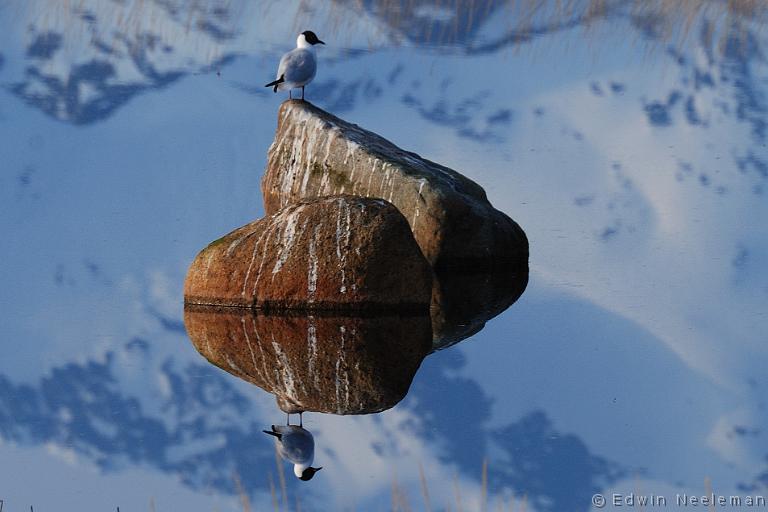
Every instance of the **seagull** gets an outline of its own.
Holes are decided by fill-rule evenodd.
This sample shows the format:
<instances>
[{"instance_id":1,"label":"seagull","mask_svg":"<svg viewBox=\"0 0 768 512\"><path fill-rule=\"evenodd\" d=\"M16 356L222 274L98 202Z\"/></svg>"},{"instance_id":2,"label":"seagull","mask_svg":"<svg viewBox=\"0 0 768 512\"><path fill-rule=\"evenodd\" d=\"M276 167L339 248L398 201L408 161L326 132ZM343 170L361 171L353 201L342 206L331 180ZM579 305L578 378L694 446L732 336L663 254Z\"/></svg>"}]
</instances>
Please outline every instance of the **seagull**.
<instances>
[{"instance_id":1,"label":"seagull","mask_svg":"<svg viewBox=\"0 0 768 512\"><path fill-rule=\"evenodd\" d=\"M278 446L278 451L281 457L293 463L295 476L303 481L311 480L315 473L323 468L321 467L315 468L311 466L314 454L314 442L312 434L303 427L300 413L300 425L290 425L290 414L286 426L281 426L271 425L271 431L263 430L263 432L277 438Z\"/></svg>"},{"instance_id":2,"label":"seagull","mask_svg":"<svg viewBox=\"0 0 768 512\"><path fill-rule=\"evenodd\" d=\"M291 93L292 89L301 87L302 93L301 99L304 100L304 87L312 81L315 76L317 67L314 45L319 44L325 44L311 31L305 31L298 35L296 42L296 48L285 54L281 58L275 80L265 85L265 87L272 87L275 93L279 90L289 90L289 99L292 99Z\"/></svg>"}]
</instances>

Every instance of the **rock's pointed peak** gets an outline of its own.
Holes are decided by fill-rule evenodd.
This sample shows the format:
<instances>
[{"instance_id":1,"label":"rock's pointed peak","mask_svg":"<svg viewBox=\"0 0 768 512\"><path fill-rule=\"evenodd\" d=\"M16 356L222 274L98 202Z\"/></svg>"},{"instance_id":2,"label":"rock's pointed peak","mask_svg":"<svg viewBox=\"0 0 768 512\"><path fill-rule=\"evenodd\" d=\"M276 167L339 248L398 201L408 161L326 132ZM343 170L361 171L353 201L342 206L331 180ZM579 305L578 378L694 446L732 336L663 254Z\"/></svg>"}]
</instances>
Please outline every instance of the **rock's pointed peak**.
<instances>
[{"instance_id":1,"label":"rock's pointed peak","mask_svg":"<svg viewBox=\"0 0 768 512\"><path fill-rule=\"evenodd\" d=\"M435 267L487 268L502 267L528 259L528 243L524 232L512 219L491 206L482 187L460 173L400 148L379 135L335 116L305 101L289 100L282 104L279 111L277 133L269 151L268 165L262 181L265 210L270 213L302 199L340 194L347 194L385 199L395 205L406 218L417 242L428 261Z\"/></svg>"},{"instance_id":2,"label":"rock's pointed peak","mask_svg":"<svg viewBox=\"0 0 768 512\"><path fill-rule=\"evenodd\" d=\"M486 193L482 187L467 177L451 169L421 157L419 154L402 149L375 132L363 128L356 124L343 120L305 100L284 100L280 107L278 123L278 133L282 121L304 123L308 123L313 129L330 130L338 137L342 138L352 145L357 144L365 151L369 152L385 162L389 162L394 165L405 164L405 169L416 178L420 177L441 181L454 188L456 192L470 196L475 199L487 202Z\"/></svg>"}]
</instances>

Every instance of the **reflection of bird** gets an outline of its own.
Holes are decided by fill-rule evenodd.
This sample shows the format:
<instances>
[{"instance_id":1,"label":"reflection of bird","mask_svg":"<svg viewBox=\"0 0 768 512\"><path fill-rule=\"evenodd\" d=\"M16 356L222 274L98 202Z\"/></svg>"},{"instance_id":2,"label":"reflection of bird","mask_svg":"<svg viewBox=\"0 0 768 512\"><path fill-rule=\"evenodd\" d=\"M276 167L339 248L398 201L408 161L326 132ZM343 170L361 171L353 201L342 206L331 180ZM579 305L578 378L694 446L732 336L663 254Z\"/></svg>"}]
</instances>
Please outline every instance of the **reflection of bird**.
<instances>
[{"instance_id":1,"label":"reflection of bird","mask_svg":"<svg viewBox=\"0 0 768 512\"><path fill-rule=\"evenodd\" d=\"M263 432L277 438L278 444L278 450L281 456L294 464L294 474L300 479L304 481L310 480L322 467L315 468L311 467L313 461L314 451L314 442L312 434L302 427L301 420L299 426L287 424L286 426L281 426L271 425L271 431L264 430Z\"/></svg>"},{"instance_id":2,"label":"reflection of bird","mask_svg":"<svg viewBox=\"0 0 768 512\"><path fill-rule=\"evenodd\" d=\"M295 49L283 55L280 61L275 81L268 83L264 87L272 87L275 93L279 90L289 90L289 98L291 98L291 90L300 87L302 91L302 101L304 97L304 87L315 77L317 65L314 44L325 44L311 31L303 31L297 38Z\"/></svg>"}]
</instances>

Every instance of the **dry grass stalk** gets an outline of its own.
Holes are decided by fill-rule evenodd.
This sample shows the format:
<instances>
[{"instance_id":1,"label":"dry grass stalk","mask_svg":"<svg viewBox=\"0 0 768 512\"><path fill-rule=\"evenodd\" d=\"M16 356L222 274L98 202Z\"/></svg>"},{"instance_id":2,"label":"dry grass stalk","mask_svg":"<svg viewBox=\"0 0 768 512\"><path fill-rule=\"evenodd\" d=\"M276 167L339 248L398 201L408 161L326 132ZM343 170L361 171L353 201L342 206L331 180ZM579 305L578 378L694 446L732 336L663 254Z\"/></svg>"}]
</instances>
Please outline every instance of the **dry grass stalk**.
<instances>
[{"instance_id":1,"label":"dry grass stalk","mask_svg":"<svg viewBox=\"0 0 768 512\"><path fill-rule=\"evenodd\" d=\"M457 512L463 512L460 488L459 483L458 474L454 471L454 486L455 496L456 500Z\"/></svg>"},{"instance_id":2,"label":"dry grass stalk","mask_svg":"<svg viewBox=\"0 0 768 512\"><path fill-rule=\"evenodd\" d=\"M282 505L286 510L289 509L289 505L284 467L279 453L277 443L275 443L275 459L280 486L282 499Z\"/></svg>"},{"instance_id":3,"label":"dry grass stalk","mask_svg":"<svg viewBox=\"0 0 768 512\"><path fill-rule=\"evenodd\" d=\"M487 512L488 487L488 459L484 458L483 460L481 482L481 512Z\"/></svg>"},{"instance_id":4,"label":"dry grass stalk","mask_svg":"<svg viewBox=\"0 0 768 512\"><path fill-rule=\"evenodd\" d=\"M279 508L274 480L271 472L269 472L268 475L269 484L270 490L273 506L275 512L279 512Z\"/></svg>"},{"instance_id":5,"label":"dry grass stalk","mask_svg":"<svg viewBox=\"0 0 768 512\"><path fill-rule=\"evenodd\" d=\"M235 485L235 489L241 501L242 506L244 512L250 512L250 500L248 495L244 489L240 478L237 472L233 472L232 477Z\"/></svg>"},{"instance_id":6,"label":"dry grass stalk","mask_svg":"<svg viewBox=\"0 0 768 512\"><path fill-rule=\"evenodd\" d=\"M425 511L427 512L431 512L431 506L427 484L427 483L422 463L419 461L419 474L420 478L421 490L424 501Z\"/></svg>"},{"instance_id":7,"label":"dry grass stalk","mask_svg":"<svg viewBox=\"0 0 768 512\"><path fill-rule=\"evenodd\" d=\"M393 476L391 493L392 507L393 512L403 511L404 512L411 512L412 510L405 491L399 485L395 476Z\"/></svg>"}]
</instances>

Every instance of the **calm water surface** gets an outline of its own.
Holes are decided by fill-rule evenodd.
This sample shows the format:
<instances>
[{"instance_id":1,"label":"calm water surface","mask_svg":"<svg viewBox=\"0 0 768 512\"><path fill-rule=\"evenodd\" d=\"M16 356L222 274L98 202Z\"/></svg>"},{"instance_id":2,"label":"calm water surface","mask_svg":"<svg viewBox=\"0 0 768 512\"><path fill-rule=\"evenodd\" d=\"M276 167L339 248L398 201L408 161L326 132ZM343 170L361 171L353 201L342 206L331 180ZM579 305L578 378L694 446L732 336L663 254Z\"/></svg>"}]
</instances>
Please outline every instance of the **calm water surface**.
<instances>
[{"instance_id":1,"label":"calm water surface","mask_svg":"<svg viewBox=\"0 0 768 512\"><path fill-rule=\"evenodd\" d=\"M766 410L768 306L768 41L761 12L750 2L555 2L364 2L6 1L0 5L0 225L4 234L0 297L5 342L0 345L0 498L7 510L221 510L308 510L489 510L584 511L595 508L592 495L614 496L663 496L674 509L678 495L768 496L768 414ZM303 29L312 29L324 40L317 78L307 89L308 100L428 158L455 168L484 186L492 203L522 224L531 242L530 281L521 299L472 337L424 359L405 399L384 413L355 416L305 414L304 423L316 436L315 464L325 467L311 482L299 482L275 459L273 443L260 431L283 418L273 396L218 369L199 356L184 330L181 287L188 264L203 245L263 214L259 184L283 95L265 89L279 59Z\"/></svg>"}]
</instances>

